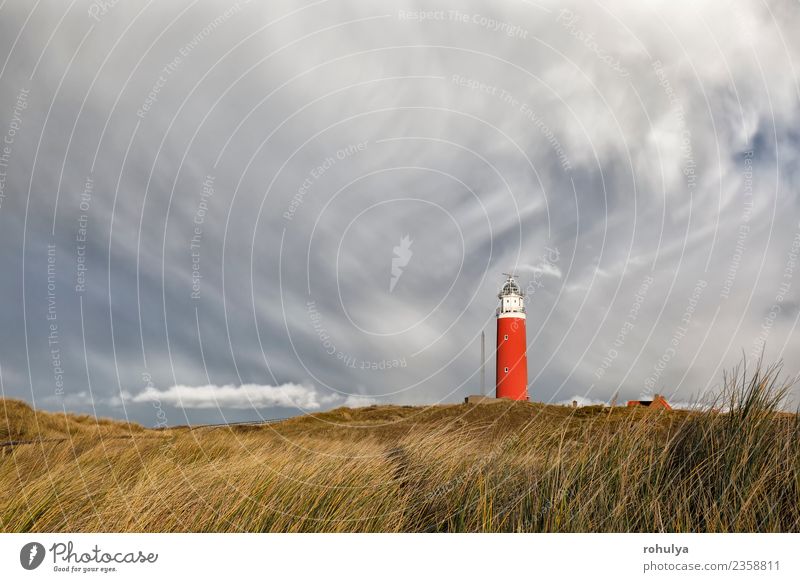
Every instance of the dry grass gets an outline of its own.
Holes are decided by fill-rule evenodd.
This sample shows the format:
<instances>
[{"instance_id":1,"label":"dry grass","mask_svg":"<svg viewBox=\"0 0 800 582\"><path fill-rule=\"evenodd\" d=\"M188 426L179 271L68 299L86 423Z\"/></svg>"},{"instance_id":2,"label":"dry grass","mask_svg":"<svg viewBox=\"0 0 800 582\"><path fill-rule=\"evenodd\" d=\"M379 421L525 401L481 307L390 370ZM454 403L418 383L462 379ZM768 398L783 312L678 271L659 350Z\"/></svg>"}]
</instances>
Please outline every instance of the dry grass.
<instances>
[{"instance_id":1,"label":"dry grass","mask_svg":"<svg viewBox=\"0 0 800 582\"><path fill-rule=\"evenodd\" d=\"M146 430L136 425L38 412L19 401L0 401L0 440L35 440L6 448L0 460L0 528L4 531L333 531L558 531L708 531L713 532L800 531L800 422L797 415L779 411L791 385L779 379L779 366L747 372L741 368L727 377L717 412L660 412L635 409L569 408L528 403L435 406L423 408L389 406L337 410L271 425L207 429Z\"/></svg>"}]
</instances>

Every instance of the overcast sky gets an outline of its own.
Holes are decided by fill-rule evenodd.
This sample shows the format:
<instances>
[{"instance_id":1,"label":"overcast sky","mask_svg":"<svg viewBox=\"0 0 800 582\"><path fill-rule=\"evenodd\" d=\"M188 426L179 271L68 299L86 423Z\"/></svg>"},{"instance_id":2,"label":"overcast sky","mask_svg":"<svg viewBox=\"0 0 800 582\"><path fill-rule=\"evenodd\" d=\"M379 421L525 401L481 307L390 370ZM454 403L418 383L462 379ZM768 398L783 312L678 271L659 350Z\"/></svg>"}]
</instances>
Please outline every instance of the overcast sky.
<instances>
[{"instance_id":1,"label":"overcast sky","mask_svg":"<svg viewBox=\"0 0 800 582\"><path fill-rule=\"evenodd\" d=\"M0 4L0 370L3 394L47 409L89 412L153 425L280 417L344 405L454 403L479 390L480 331L486 331L489 356L493 355L496 296L505 272L516 271L527 293L529 393L538 402L610 401L664 393L673 402L688 402L718 388L724 371L744 358L784 359L787 374L799 373L800 135L800 6L796 1L754 2L547 2L230 1L116 2L6 0ZM493 356L486 376L493 384Z\"/></svg>"}]
</instances>

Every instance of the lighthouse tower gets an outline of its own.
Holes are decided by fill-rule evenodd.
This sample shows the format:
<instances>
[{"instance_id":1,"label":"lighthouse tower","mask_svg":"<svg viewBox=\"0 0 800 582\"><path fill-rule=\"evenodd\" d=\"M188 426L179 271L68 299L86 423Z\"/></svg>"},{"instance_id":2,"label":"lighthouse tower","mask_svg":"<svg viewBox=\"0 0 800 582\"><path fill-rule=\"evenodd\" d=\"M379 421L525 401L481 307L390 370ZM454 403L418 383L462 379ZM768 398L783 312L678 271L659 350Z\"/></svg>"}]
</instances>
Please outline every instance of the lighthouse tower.
<instances>
[{"instance_id":1,"label":"lighthouse tower","mask_svg":"<svg viewBox=\"0 0 800 582\"><path fill-rule=\"evenodd\" d=\"M507 278L498 296L500 303L497 314L496 397L528 401L527 384L526 331L525 327L526 317L522 291L517 284L513 275L506 274Z\"/></svg>"}]
</instances>

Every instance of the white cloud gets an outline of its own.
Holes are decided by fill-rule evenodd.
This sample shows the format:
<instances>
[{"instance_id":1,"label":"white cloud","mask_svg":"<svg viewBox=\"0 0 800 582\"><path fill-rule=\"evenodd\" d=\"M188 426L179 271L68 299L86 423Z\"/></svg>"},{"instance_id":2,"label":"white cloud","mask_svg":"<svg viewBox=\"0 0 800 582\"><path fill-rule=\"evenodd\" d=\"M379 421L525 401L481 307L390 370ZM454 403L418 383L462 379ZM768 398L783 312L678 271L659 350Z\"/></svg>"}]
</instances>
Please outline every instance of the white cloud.
<instances>
[{"instance_id":1,"label":"white cloud","mask_svg":"<svg viewBox=\"0 0 800 582\"><path fill-rule=\"evenodd\" d=\"M347 397L342 405L343 406L351 408L356 408L369 406L377 403L376 399L370 397L357 395L349 395Z\"/></svg>"},{"instance_id":2,"label":"white cloud","mask_svg":"<svg viewBox=\"0 0 800 582\"><path fill-rule=\"evenodd\" d=\"M605 405L609 404L606 401L595 399L588 398L583 396L577 396L577 395L568 399L557 402L556 404L563 405L572 406L573 401L577 401L578 406Z\"/></svg>"},{"instance_id":3,"label":"white cloud","mask_svg":"<svg viewBox=\"0 0 800 582\"><path fill-rule=\"evenodd\" d=\"M175 385L163 390L150 386L132 397L131 401L138 403L147 402L159 402L182 408L195 409L224 408L231 409L255 409L281 407L295 407L308 410L318 410L324 407L346 406L351 407L365 406L374 403L374 399L357 395L342 395L333 393L323 394L316 387L292 383L288 383L277 386L253 384L236 385L209 385L197 386Z\"/></svg>"}]
</instances>

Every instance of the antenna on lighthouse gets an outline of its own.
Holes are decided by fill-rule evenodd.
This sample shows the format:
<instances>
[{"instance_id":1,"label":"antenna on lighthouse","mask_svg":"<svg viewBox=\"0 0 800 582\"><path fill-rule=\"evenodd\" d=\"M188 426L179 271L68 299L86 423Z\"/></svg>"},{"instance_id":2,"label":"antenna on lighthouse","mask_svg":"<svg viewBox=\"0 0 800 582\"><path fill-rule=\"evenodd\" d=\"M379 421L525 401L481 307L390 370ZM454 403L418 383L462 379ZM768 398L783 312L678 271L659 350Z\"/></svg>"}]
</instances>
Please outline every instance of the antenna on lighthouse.
<instances>
[{"instance_id":1,"label":"antenna on lighthouse","mask_svg":"<svg viewBox=\"0 0 800 582\"><path fill-rule=\"evenodd\" d=\"M486 332L482 331L481 336L481 364L480 371L481 375L480 382L480 392L482 396L486 396L485 385L485 333Z\"/></svg>"}]
</instances>

